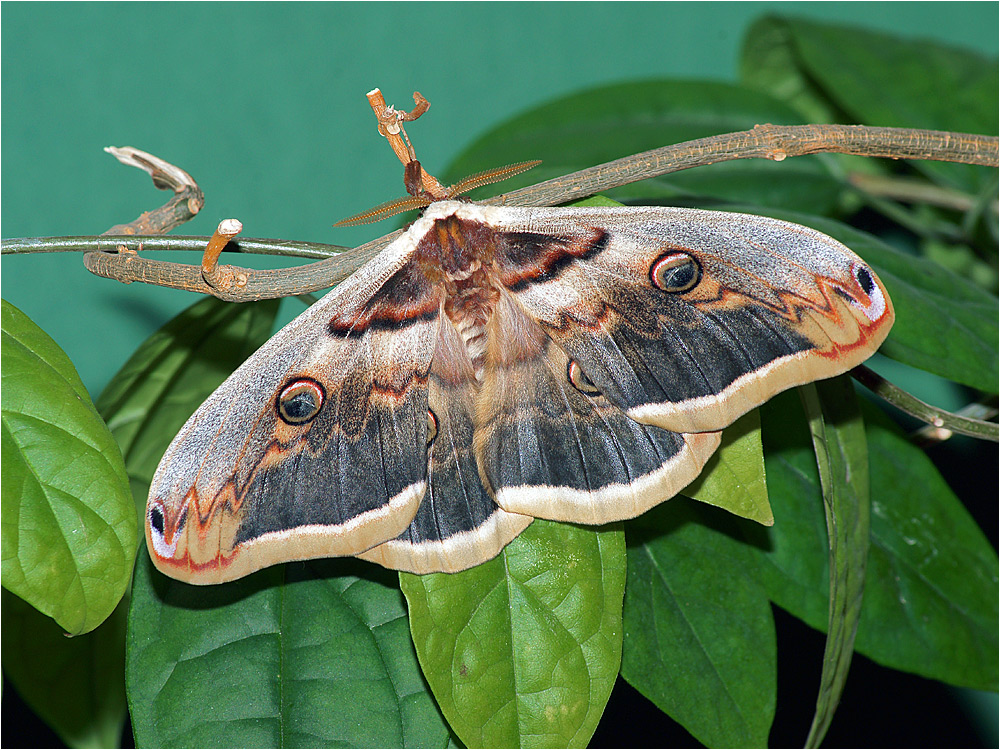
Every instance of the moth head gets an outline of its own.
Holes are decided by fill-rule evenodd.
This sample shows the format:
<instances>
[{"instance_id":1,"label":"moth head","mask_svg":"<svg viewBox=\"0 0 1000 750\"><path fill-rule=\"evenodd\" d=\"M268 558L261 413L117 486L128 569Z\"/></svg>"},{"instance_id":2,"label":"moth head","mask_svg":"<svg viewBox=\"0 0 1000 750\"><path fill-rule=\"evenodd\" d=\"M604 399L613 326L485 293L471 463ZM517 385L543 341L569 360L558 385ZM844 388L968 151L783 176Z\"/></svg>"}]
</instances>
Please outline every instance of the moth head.
<instances>
[{"instance_id":1,"label":"moth head","mask_svg":"<svg viewBox=\"0 0 1000 750\"><path fill-rule=\"evenodd\" d=\"M538 160L522 162L491 169L467 177L447 188L443 188L437 183L438 190L428 190L429 184L419 162L414 159L406 164L404 182L409 196L387 202L361 213L337 222L332 226L338 227L356 226L375 222L408 211L424 208L434 201L456 199L477 188L504 180L524 172L542 162Z\"/></svg>"}]
</instances>

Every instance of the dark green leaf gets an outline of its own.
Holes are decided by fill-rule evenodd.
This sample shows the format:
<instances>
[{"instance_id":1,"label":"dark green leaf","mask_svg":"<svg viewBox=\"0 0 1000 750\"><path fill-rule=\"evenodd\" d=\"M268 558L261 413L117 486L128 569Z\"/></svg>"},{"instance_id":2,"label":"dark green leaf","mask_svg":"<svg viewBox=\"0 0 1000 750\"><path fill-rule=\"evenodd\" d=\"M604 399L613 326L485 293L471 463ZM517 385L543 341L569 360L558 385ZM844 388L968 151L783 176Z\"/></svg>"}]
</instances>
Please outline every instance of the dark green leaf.
<instances>
[{"instance_id":1,"label":"dark green leaf","mask_svg":"<svg viewBox=\"0 0 1000 750\"><path fill-rule=\"evenodd\" d=\"M2 309L3 363L2 459L3 463L2 508L3 586L58 622L67 631L76 635L93 629L112 613L128 585L137 544L136 520L121 454L111 434L97 413L71 362L52 340L17 308L4 301Z\"/></svg>"},{"instance_id":2,"label":"dark green leaf","mask_svg":"<svg viewBox=\"0 0 1000 750\"><path fill-rule=\"evenodd\" d=\"M137 570L129 618L127 680L129 703L137 745L167 747L426 747L447 745L449 734L421 678L407 627L405 607L394 574L355 560L337 560L273 567L232 583L198 588L169 579L155 571L144 552Z\"/></svg>"},{"instance_id":3,"label":"dark green leaf","mask_svg":"<svg viewBox=\"0 0 1000 750\"><path fill-rule=\"evenodd\" d=\"M745 35L740 62L740 79L746 86L763 92L788 105L801 115L805 122L814 123L852 122L851 117L839 109L826 93L801 65L786 19L766 15L753 23ZM864 173L886 174L888 170L881 160L843 154L827 154L830 161L836 165L835 174Z\"/></svg>"},{"instance_id":4,"label":"dark green leaf","mask_svg":"<svg viewBox=\"0 0 1000 750\"><path fill-rule=\"evenodd\" d=\"M740 79L748 85L758 89L789 105L803 116L804 120L811 123L838 122L845 117L827 97L822 88L805 73L799 60L787 19L774 16L766 16L757 20L748 28L743 41L740 63Z\"/></svg>"},{"instance_id":5,"label":"dark green leaf","mask_svg":"<svg viewBox=\"0 0 1000 750\"><path fill-rule=\"evenodd\" d=\"M925 455L900 435L887 419L873 409L866 412L872 468L873 551L869 561L869 581L879 581L882 585L867 588L857 642L865 654L877 644L881 661L891 666L908 661L907 670L962 686L994 691L998 688L998 566L996 553L983 533ZM886 624L906 621L916 638L900 639ZM996 479L987 472L982 486Z\"/></svg>"},{"instance_id":6,"label":"dark green leaf","mask_svg":"<svg viewBox=\"0 0 1000 750\"><path fill-rule=\"evenodd\" d=\"M621 656L621 612L625 575L625 552L622 530L616 525L599 530L551 522L537 521L492 561L458 574L400 575L401 583L409 605L411 630L423 670L449 723L467 747L586 746L598 723L618 673Z\"/></svg>"},{"instance_id":7,"label":"dark green leaf","mask_svg":"<svg viewBox=\"0 0 1000 750\"><path fill-rule=\"evenodd\" d=\"M124 643L126 607L122 602L112 615L90 633L70 638L54 622L14 595L3 590L2 660L4 672L28 705L71 747L119 747L126 714L124 683Z\"/></svg>"},{"instance_id":8,"label":"dark green leaf","mask_svg":"<svg viewBox=\"0 0 1000 750\"><path fill-rule=\"evenodd\" d=\"M998 127L998 75L996 62L972 52L922 39L908 39L860 28L813 22L800 19L775 19L773 23L784 27L792 55L813 90L820 89L835 107L849 114L855 122L867 125L946 130L971 133L996 134ZM975 194L993 178L990 170L958 164L916 160L913 165L935 180Z\"/></svg>"},{"instance_id":9,"label":"dark green leaf","mask_svg":"<svg viewBox=\"0 0 1000 750\"><path fill-rule=\"evenodd\" d=\"M707 136L750 129L760 123L801 124L802 120L786 106L761 93L728 84L700 81L654 81L606 86L557 100L514 118L482 137L454 161L448 173L449 181L499 165L538 158L544 163L522 176L504 183L504 189L530 184L634 153ZM611 191L612 197L679 202L695 198L744 201L823 212L835 204L842 185L828 170L826 157L807 157L778 164L764 160L731 161L663 176Z\"/></svg>"},{"instance_id":10,"label":"dark green leaf","mask_svg":"<svg viewBox=\"0 0 1000 750\"><path fill-rule=\"evenodd\" d=\"M864 408L871 462L872 538L865 595L856 643L856 650L884 665L953 684L995 690L997 677L997 557L982 533L924 454L910 443L875 408ZM761 574L771 600L819 630L826 629L828 576L826 532L815 462L806 430L796 415L795 397L785 393L762 407L769 493L776 520L773 528L747 527L765 564Z\"/></svg>"},{"instance_id":11,"label":"dark green leaf","mask_svg":"<svg viewBox=\"0 0 1000 750\"><path fill-rule=\"evenodd\" d=\"M818 747L826 734L843 691L851 661L865 583L865 573L870 541L870 504L868 455L864 426L850 377L843 375L833 379L803 386L800 390L807 411L820 477L827 525L830 568L830 598L827 637L817 706L806 747Z\"/></svg>"},{"instance_id":12,"label":"dark green leaf","mask_svg":"<svg viewBox=\"0 0 1000 750\"><path fill-rule=\"evenodd\" d=\"M776 675L776 650L773 618L764 588L757 581L757 563L747 546L732 538L739 522L718 511L678 497L628 523L628 581L625 604L622 676L708 747L765 747L775 708Z\"/></svg>"}]
</instances>

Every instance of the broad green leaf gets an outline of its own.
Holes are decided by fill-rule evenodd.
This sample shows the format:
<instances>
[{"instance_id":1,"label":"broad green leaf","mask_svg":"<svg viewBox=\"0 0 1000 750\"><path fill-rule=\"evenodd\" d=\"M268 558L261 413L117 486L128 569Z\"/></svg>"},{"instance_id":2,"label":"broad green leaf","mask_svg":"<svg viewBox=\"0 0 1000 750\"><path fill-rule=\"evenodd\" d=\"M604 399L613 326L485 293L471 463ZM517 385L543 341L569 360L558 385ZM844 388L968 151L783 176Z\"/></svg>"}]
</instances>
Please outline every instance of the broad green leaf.
<instances>
[{"instance_id":1,"label":"broad green leaf","mask_svg":"<svg viewBox=\"0 0 1000 750\"><path fill-rule=\"evenodd\" d=\"M538 520L493 560L459 574L399 575L409 605L411 630L423 671L446 718L463 743L470 747L513 747L586 746L598 723L618 673L621 656L621 612L625 575L624 537L619 525L595 529Z\"/></svg>"},{"instance_id":2,"label":"broad green leaf","mask_svg":"<svg viewBox=\"0 0 1000 750\"><path fill-rule=\"evenodd\" d=\"M235 582L199 588L168 579L155 570L144 552L137 569L129 618L127 676L129 703L137 746L176 747L444 747L450 735L423 682L408 631L406 610L393 573L355 560L336 560L272 567Z\"/></svg>"},{"instance_id":3,"label":"broad green leaf","mask_svg":"<svg viewBox=\"0 0 1000 750\"><path fill-rule=\"evenodd\" d=\"M956 684L995 692L998 687L998 557L983 533L922 451L907 441L885 417L873 409L865 412L866 421L874 424L869 433L872 473L873 550L869 560L869 581L879 581L883 585L867 587L857 643L864 653L877 641L882 662L892 666L916 656L915 673ZM885 629L885 622L911 621L918 642L900 639ZM984 487L997 479L986 472Z\"/></svg>"},{"instance_id":4,"label":"broad green leaf","mask_svg":"<svg viewBox=\"0 0 1000 750\"><path fill-rule=\"evenodd\" d=\"M807 123L840 122L846 117L827 97L822 88L804 72L791 37L787 19L771 15L762 17L750 25L744 36L740 60L740 80L748 85L768 93L775 98L789 105L801 114Z\"/></svg>"},{"instance_id":5,"label":"broad green leaf","mask_svg":"<svg viewBox=\"0 0 1000 750\"><path fill-rule=\"evenodd\" d=\"M752 24L745 34L740 60L740 80L745 86L764 92L795 109L808 123L835 123L852 121L851 117L840 109L801 65L786 19L773 16L764 16ZM840 175L858 172L884 174L889 171L880 160L844 154L828 154L829 159L837 165Z\"/></svg>"},{"instance_id":6,"label":"broad green leaf","mask_svg":"<svg viewBox=\"0 0 1000 750\"><path fill-rule=\"evenodd\" d=\"M868 459L864 428L850 376L842 375L836 378L802 387L800 393L806 406L819 472L827 524L830 570L830 597L827 636L817 705L806 746L818 747L826 734L843 691L853 653L853 648L865 585L865 573L870 541L870 505Z\"/></svg>"},{"instance_id":7,"label":"broad green leaf","mask_svg":"<svg viewBox=\"0 0 1000 750\"><path fill-rule=\"evenodd\" d=\"M770 526L774 521L768 500L764 460L760 431L760 419L758 410L753 410L728 427L723 433L721 446L708 462L699 477L683 491L684 496L725 509L734 514Z\"/></svg>"},{"instance_id":8,"label":"broad green leaf","mask_svg":"<svg viewBox=\"0 0 1000 750\"><path fill-rule=\"evenodd\" d=\"M923 452L911 444L874 408L864 407L864 413L871 460L872 538L865 595L855 648L883 665L959 685L995 691L997 678L997 557L984 535ZM825 630L828 613L827 536L814 457L793 394L782 394L761 408L770 498L777 523L771 528L741 527L755 542L762 560L761 575L772 601L819 630Z\"/></svg>"},{"instance_id":9,"label":"broad green leaf","mask_svg":"<svg viewBox=\"0 0 1000 750\"><path fill-rule=\"evenodd\" d=\"M11 593L3 591L2 659L4 672L25 701L59 736L67 745L76 748L119 747L126 714L124 683L124 642L126 606L122 602L112 615L92 632L69 639L57 624Z\"/></svg>"},{"instance_id":10,"label":"broad green leaf","mask_svg":"<svg viewBox=\"0 0 1000 750\"><path fill-rule=\"evenodd\" d=\"M453 162L447 174L449 182L488 168L529 159L541 159L543 163L521 177L504 182L505 191L632 154L693 139L749 129L760 123L801 124L800 116L785 105L757 91L718 82L665 80L604 86L551 102L514 118L483 136ZM780 164L760 159L723 162L697 169L678 172L616 189L609 194L619 199L625 197L680 202L695 199L717 199L796 208L822 213L834 205L842 189L839 180L830 174L825 155L789 160Z\"/></svg>"},{"instance_id":11,"label":"broad green leaf","mask_svg":"<svg viewBox=\"0 0 1000 750\"><path fill-rule=\"evenodd\" d=\"M625 601L622 677L706 745L725 747L765 747L774 713L776 685L776 648L773 618L765 591L757 581L757 562L747 546L733 538L738 521L717 510L678 497L627 523L628 579Z\"/></svg>"},{"instance_id":12,"label":"broad green leaf","mask_svg":"<svg viewBox=\"0 0 1000 750\"><path fill-rule=\"evenodd\" d=\"M4 301L2 306L3 392L2 423L2 585L57 622L71 635L91 631L111 614L127 588L137 545L137 525L120 450L92 404L71 362L52 340L17 308Z\"/></svg>"},{"instance_id":13,"label":"broad green leaf","mask_svg":"<svg viewBox=\"0 0 1000 750\"><path fill-rule=\"evenodd\" d=\"M889 337L879 350L882 354L907 364L990 393L996 393L1000 373L998 351L1000 309L996 298L973 283L932 262L900 251L874 236L829 219L791 212L766 211L767 215L810 226L839 240L871 264L886 286L895 309L896 319ZM761 213L759 209L747 208L751 213Z\"/></svg>"},{"instance_id":14,"label":"broad green leaf","mask_svg":"<svg viewBox=\"0 0 1000 750\"><path fill-rule=\"evenodd\" d=\"M97 399L97 407L121 447L136 501L142 512L152 476L169 442L193 412L231 372L267 340L272 329L280 300L270 300L249 304L232 304L208 296L187 308L142 343Z\"/></svg>"},{"instance_id":15,"label":"broad green leaf","mask_svg":"<svg viewBox=\"0 0 1000 750\"><path fill-rule=\"evenodd\" d=\"M793 55L802 72L836 107L850 115L854 121L866 125L932 129L973 133L996 134L998 127L998 81L997 62L972 52L923 39L904 39L893 35L859 28L794 19L776 19L773 23L784 25ZM916 160L913 166L936 180L957 188L976 193L993 178L990 170L958 164Z\"/></svg>"}]
</instances>

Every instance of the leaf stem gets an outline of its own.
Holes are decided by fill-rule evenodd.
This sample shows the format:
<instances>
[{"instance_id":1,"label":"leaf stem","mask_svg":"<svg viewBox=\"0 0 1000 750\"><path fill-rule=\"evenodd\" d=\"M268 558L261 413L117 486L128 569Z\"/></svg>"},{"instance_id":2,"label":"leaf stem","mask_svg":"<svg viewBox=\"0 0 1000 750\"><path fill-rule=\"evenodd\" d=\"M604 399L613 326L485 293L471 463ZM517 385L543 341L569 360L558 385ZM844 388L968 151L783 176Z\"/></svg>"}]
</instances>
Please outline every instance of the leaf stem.
<instances>
[{"instance_id":1,"label":"leaf stem","mask_svg":"<svg viewBox=\"0 0 1000 750\"><path fill-rule=\"evenodd\" d=\"M881 398L908 414L936 428L995 442L1000 442L1000 428L997 424L963 416L934 407L920 400L893 384L864 365L860 365L851 371L852 376Z\"/></svg>"},{"instance_id":2,"label":"leaf stem","mask_svg":"<svg viewBox=\"0 0 1000 750\"><path fill-rule=\"evenodd\" d=\"M980 203L980 198L965 192L939 186L913 178L855 172L849 175L848 180L851 185L868 194L907 203L924 203L960 212L970 211Z\"/></svg>"},{"instance_id":3,"label":"leaf stem","mask_svg":"<svg viewBox=\"0 0 1000 750\"><path fill-rule=\"evenodd\" d=\"M863 598L870 538L870 500L868 451L864 426L854 391L848 378L841 377L806 385L798 389L808 417L817 461L827 522L830 562L828 630L816 709L805 747L818 748L829 727L843 691L853 654L855 637Z\"/></svg>"}]
</instances>

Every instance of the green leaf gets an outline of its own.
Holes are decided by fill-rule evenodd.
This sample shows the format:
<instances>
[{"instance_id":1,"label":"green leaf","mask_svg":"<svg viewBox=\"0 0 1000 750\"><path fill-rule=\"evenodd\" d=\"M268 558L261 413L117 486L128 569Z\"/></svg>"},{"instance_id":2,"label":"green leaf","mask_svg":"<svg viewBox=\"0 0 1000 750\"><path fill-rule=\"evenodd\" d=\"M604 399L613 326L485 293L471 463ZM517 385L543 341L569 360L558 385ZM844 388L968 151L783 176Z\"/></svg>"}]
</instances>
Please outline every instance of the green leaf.
<instances>
[{"instance_id":1,"label":"green leaf","mask_svg":"<svg viewBox=\"0 0 1000 750\"><path fill-rule=\"evenodd\" d=\"M871 409L864 411L869 430L872 471L873 550L869 560L869 581L876 580L884 585L867 587L858 636L859 648L865 653L877 643L881 662L891 666L907 661L907 670L953 684L994 691L998 688L998 565L996 551L924 453L905 439L881 412ZM884 624L905 622L914 638L901 639ZM987 472L983 485L996 478Z\"/></svg>"},{"instance_id":2,"label":"green leaf","mask_svg":"<svg viewBox=\"0 0 1000 750\"><path fill-rule=\"evenodd\" d=\"M750 25L744 37L740 60L740 80L746 84L765 92L790 106L802 115L805 121L811 123L837 122L845 117L828 98L818 83L808 76L803 69L794 46L788 20L777 16L763 16Z\"/></svg>"},{"instance_id":3,"label":"green leaf","mask_svg":"<svg viewBox=\"0 0 1000 750\"><path fill-rule=\"evenodd\" d=\"M136 502L143 514L149 484L158 463L170 441L194 411L228 375L270 337L280 300L270 300L247 304L233 304L207 296L183 311L142 343L102 392L96 405L122 449Z\"/></svg>"},{"instance_id":4,"label":"green leaf","mask_svg":"<svg viewBox=\"0 0 1000 750\"><path fill-rule=\"evenodd\" d=\"M3 591L2 661L4 673L25 701L59 736L69 747L119 747L126 715L124 680L124 640L126 607L121 603L113 614L91 633L70 638L50 619L11 593Z\"/></svg>"},{"instance_id":5,"label":"green leaf","mask_svg":"<svg viewBox=\"0 0 1000 750\"><path fill-rule=\"evenodd\" d=\"M128 585L137 544L136 520L119 448L95 409L71 362L52 340L17 308L4 301L2 307L3 370L2 451L4 478L2 485L2 564L3 586L58 622L68 633L79 634L92 630L111 614Z\"/></svg>"},{"instance_id":6,"label":"green leaf","mask_svg":"<svg viewBox=\"0 0 1000 750\"><path fill-rule=\"evenodd\" d=\"M868 459L864 428L850 376L842 375L836 378L802 387L800 393L806 406L820 477L827 524L830 568L830 597L827 635L817 707L805 746L818 747L826 734L843 691L850 665L865 584L865 572L870 540L870 505Z\"/></svg>"},{"instance_id":7,"label":"green leaf","mask_svg":"<svg viewBox=\"0 0 1000 750\"><path fill-rule=\"evenodd\" d=\"M820 89L833 105L861 124L992 134L998 130L998 75L996 62L972 52L922 39L908 39L860 28L788 18L771 20L774 25L783 26L791 55L814 91ZM977 194L992 178L992 171L967 165L929 161L914 161L914 167L941 183Z\"/></svg>"},{"instance_id":8,"label":"green leaf","mask_svg":"<svg viewBox=\"0 0 1000 750\"><path fill-rule=\"evenodd\" d=\"M849 122L853 119L829 99L826 93L801 65L786 19L766 15L753 23L745 33L740 61L740 80L746 86L767 94L788 105L801 115L805 122L814 123ZM828 154L829 161L836 165L836 174L864 173L886 174L889 170L881 160L845 154Z\"/></svg>"},{"instance_id":9,"label":"green leaf","mask_svg":"<svg viewBox=\"0 0 1000 750\"><path fill-rule=\"evenodd\" d=\"M753 128L757 123L802 124L801 118L785 105L759 92L737 86L713 82L665 80L604 86L554 101L511 119L483 136L455 160L446 174L449 182L498 165L539 158L543 163L524 175L504 183L504 190L537 182L628 155L697 138ZM791 160L780 164L760 159L723 162L702 168L674 173L615 189L609 195L679 203L697 198L743 201L823 212L834 206L841 191L841 182L830 174L825 155Z\"/></svg>"},{"instance_id":10,"label":"green leaf","mask_svg":"<svg viewBox=\"0 0 1000 750\"><path fill-rule=\"evenodd\" d=\"M181 583L157 573L144 552L137 570L129 618L127 680L130 709L137 746L178 747L445 747L450 735L422 680L407 627L406 612L395 574L355 560L333 560L273 567L231 583L199 588Z\"/></svg>"},{"instance_id":11,"label":"green leaf","mask_svg":"<svg viewBox=\"0 0 1000 750\"><path fill-rule=\"evenodd\" d=\"M399 575L409 607L411 631L423 671L445 716L461 740L469 747L585 746L596 728L613 687L621 659L621 612L625 575L624 536L618 524L598 530L538 520L495 559L459 574Z\"/></svg>"},{"instance_id":12,"label":"green leaf","mask_svg":"<svg viewBox=\"0 0 1000 750\"><path fill-rule=\"evenodd\" d=\"M676 497L628 523L628 582L625 601L622 677L706 745L726 747L765 747L775 708L776 676L776 648L773 618L766 593L757 581L757 562L747 546L734 539L738 521L714 509Z\"/></svg>"},{"instance_id":13,"label":"green leaf","mask_svg":"<svg viewBox=\"0 0 1000 750\"><path fill-rule=\"evenodd\" d=\"M883 665L957 685L995 690L997 682L997 557L984 535L923 452L908 442L876 408L863 406L869 450L872 506L871 539L866 588L855 648ZM827 629L828 591L827 537L815 461L792 394L782 394L761 408L770 499L777 519L773 528L742 527L754 541L762 561L761 576L771 600L820 631Z\"/></svg>"},{"instance_id":14,"label":"green leaf","mask_svg":"<svg viewBox=\"0 0 1000 750\"><path fill-rule=\"evenodd\" d=\"M761 440L759 411L753 410L725 429L720 447L710 459L700 475L682 492L687 497L722 508L736 515L769 526L775 522L768 500L763 451Z\"/></svg>"},{"instance_id":15,"label":"green leaf","mask_svg":"<svg viewBox=\"0 0 1000 750\"><path fill-rule=\"evenodd\" d=\"M880 349L880 353L904 363L973 387L988 393L996 393L1000 376L1000 356L998 350L1000 308L996 297L969 281L932 262L898 250L874 236L829 219L792 212L768 210L767 215L810 226L839 240L871 264L886 286L895 309L896 319L890 335ZM747 208L750 213L762 213L759 209Z\"/></svg>"}]
</instances>

